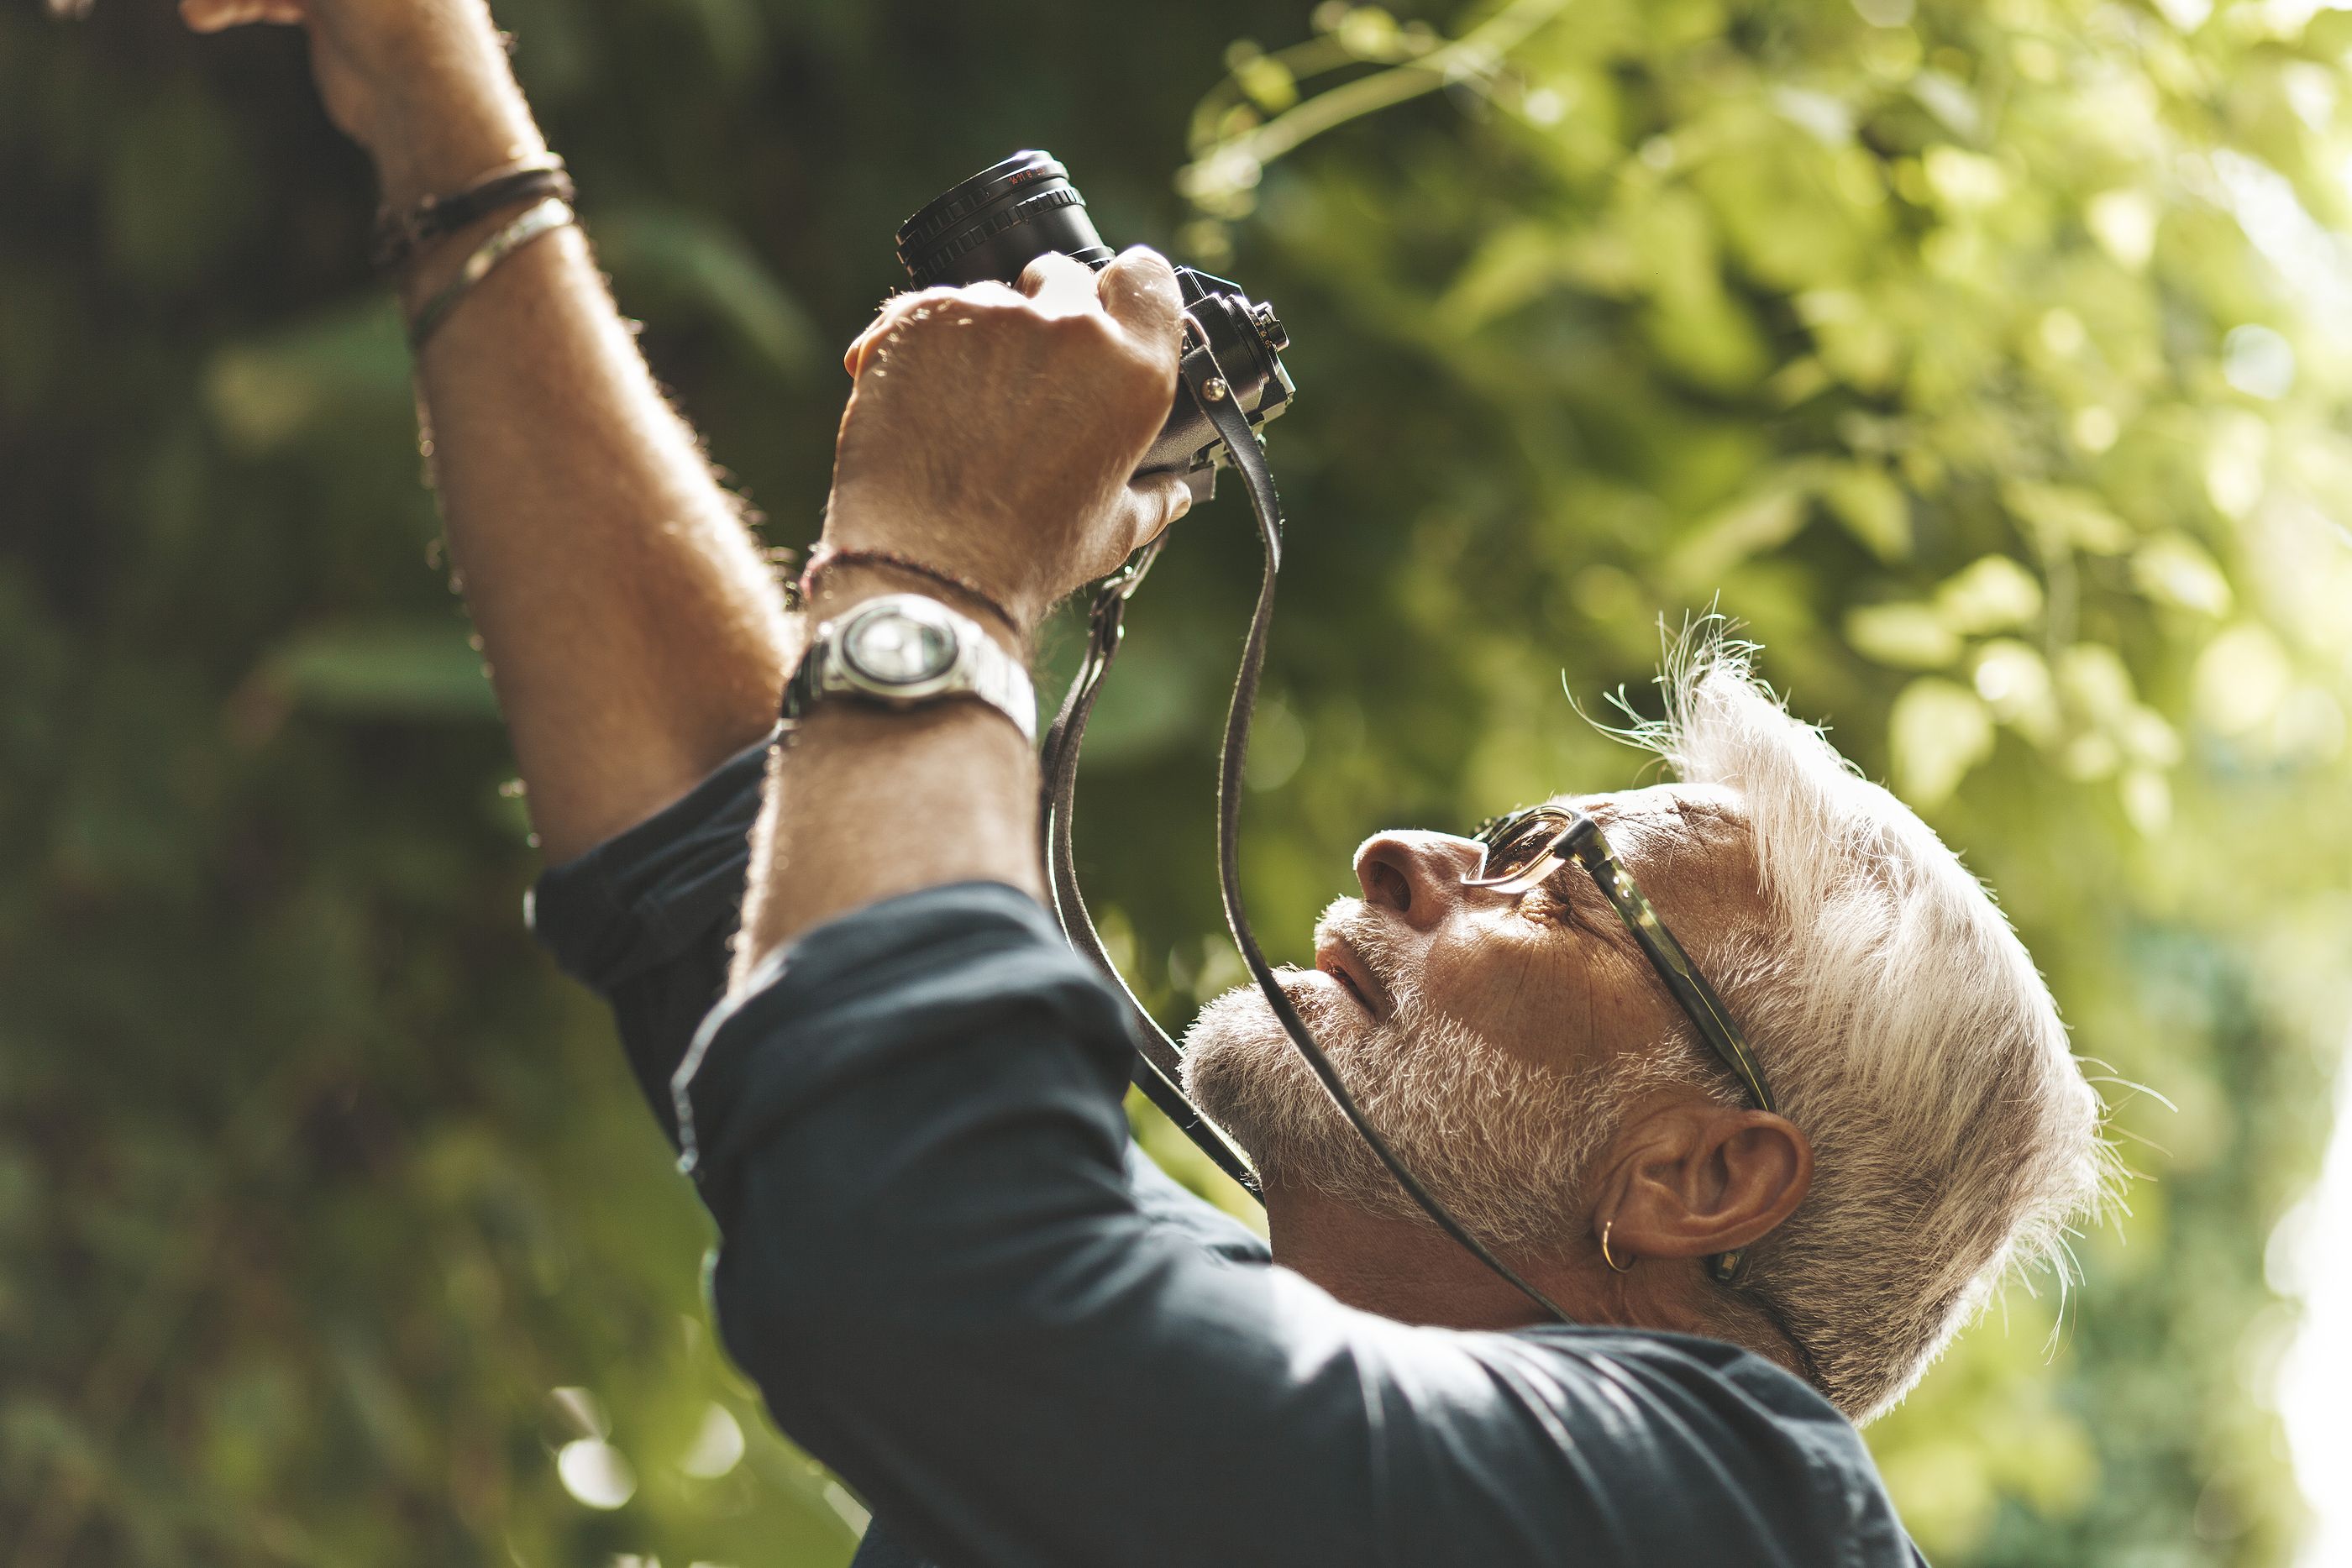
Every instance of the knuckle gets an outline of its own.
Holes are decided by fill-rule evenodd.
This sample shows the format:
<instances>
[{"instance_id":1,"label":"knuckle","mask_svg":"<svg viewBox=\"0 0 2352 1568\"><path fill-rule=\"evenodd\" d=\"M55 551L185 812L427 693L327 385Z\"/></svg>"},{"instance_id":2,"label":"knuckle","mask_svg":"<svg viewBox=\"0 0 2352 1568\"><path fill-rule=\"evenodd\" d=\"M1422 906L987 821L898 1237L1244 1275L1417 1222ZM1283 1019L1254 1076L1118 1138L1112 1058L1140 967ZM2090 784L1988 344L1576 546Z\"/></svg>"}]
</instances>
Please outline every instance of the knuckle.
<instances>
[{"instance_id":1,"label":"knuckle","mask_svg":"<svg viewBox=\"0 0 2352 1568\"><path fill-rule=\"evenodd\" d=\"M886 300L879 314L880 321L890 323L925 319L947 306L958 301L972 291L949 287L935 287L894 295Z\"/></svg>"},{"instance_id":2,"label":"knuckle","mask_svg":"<svg viewBox=\"0 0 2352 1568\"><path fill-rule=\"evenodd\" d=\"M1073 258L1059 252L1048 250L1040 254L1025 265L1022 276L1024 281L1031 280L1042 281L1056 271L1062 271L1077 265Z\"/></svg>"},{"instance_id":3,"label":"knuckle","mask_svg":"<svg viewBox=\"0 0 2352 1568\"><path fill-rule=\"evenodd\" d=\"M885 320L894 319L921 305L935 290L904 291L886 297L877 315Z\"/></svg>"},{"instance_id":4,"label":"knuckle","mask_svg":"<svg viewBox=\"0 0 2352 1568\"><path fill-rule=\"evenodd\" d=\"M1174 280L1173 266L1165 256L1148 246L1138 245L1129 248L1124 257L1135 273L1139 283L1155 288L1163 284L1172 288Z\"/></svg>"},{"instance_id":5,"label":"knuckle","mask_svg":"<svg viewBox=\"0 0 2352 1568\"><path fill-rule=\"evenodd\" d=\"M959 303L983 308L1016 308L1025 304L1025 297L1013 287L1001 281L991 279L957 288L940 291Z\"/></svg>"},{"instance_id":6,"label":"knuckle","mask_svg":"<svg viewBox=\"0 0 2352 1568\"><path fill-rule=\"evenodd\" d=\"M937 288L898 297L877 326L885 345L900 345L932 337L957 327L973 325L984 321L997 325L1006 317L1020 313L1020 298L1000 285L985 285L961 288Z\"/></svg>"}]
</instances>

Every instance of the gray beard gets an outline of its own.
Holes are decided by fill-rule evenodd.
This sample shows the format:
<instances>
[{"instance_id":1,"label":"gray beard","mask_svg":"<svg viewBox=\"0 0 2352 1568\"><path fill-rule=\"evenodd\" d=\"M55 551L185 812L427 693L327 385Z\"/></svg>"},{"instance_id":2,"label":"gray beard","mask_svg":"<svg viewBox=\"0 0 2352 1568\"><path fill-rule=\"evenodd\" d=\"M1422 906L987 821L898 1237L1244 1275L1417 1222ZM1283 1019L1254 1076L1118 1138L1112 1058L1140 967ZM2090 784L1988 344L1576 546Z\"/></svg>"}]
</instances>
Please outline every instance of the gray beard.
<instances>
[{"instance_id":1,"label":"gray beard","mask_svg":"<svg viewBox=\"0 0 2352 1568\"><path fill-rule=\"evenodd\" d=\"M1674 1079L1671 1052L1628 1051L1591 1067L1561 1070L1528 1062L1503 1051L1459 1019L1428 1009L1416 993L1390 983L1396 1007L1376 1023L1334 986L1303 979L1285 988L1370 1124L1460 1221L1491 1247L1526 1256L1558 1258L1587 1226L1576 1211L1591 1166L1618 1131L1625 1107L1643 1090ZM1185 1035L1184 1082L1192 1098L1241 1144L1269 1185L1301 1186L1365 1212L1424 1224L1430 1223L1339 1112L1253 985L1227 992L1205 1007Z\"/></svg>"}]
</instances>

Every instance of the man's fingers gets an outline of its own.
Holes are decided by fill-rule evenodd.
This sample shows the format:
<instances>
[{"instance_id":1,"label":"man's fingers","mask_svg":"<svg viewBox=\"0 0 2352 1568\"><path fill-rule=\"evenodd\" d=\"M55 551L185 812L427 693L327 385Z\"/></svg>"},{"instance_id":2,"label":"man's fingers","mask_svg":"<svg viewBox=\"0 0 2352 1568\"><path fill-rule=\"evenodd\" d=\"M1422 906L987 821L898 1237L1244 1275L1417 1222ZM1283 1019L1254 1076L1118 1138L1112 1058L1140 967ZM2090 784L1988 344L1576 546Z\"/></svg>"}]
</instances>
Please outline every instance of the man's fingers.
<instances>
[{"instance_id":1,"label":"man's fingers","mask_svg":"<svg viewBox=\"0 0 2352 1568\"><path fill-rule=\"evenodd\" d=\"M877 316L875 321L860 333L845 352L844 366L845 372L854 380L857 377L863 366L866 353L889 319L886 308L885 313Z\"/></svg>"},{"instance_id":2,"label":"man's fingers","mask_svg":"<svg viewBox=\"0 0 2352 1568\"><path fill-rule=\"evenodd\" d=\"M1130 525L1130 549L1149 543L1190 510L1192 495L1182 473L1164 472L1138 476L1127 486L1126 514Z\"/></svg>"},{"instance_id":3,"label":"man's fingers","mask_svg":"<svg viewBox=\"0 0 2352 1568\"><path fill-rule=\"evenodd\" d=\"M844 369L854 379L859 375L871 353L886 336L910 314L945 308L961 303L989 306L1013 300L1014 292L1000 283L990 281L958 288L938 287L899 294L886 300L873 320L845 351ZM279 5L290 0L269 0Z\"/></svg>"},{"instance_id":4,"label":"man's fingers","mask_svg":"<svg viewBox=\"0 0 2352 1568\"><path fill-rule=\"evenodd\" d=\"M1172 363L1181 343L1182 318L1181 298L1171 265L1157 252L1141 246L1131 247L1114 259L1100 274L1099 291L1105 309L1132 338L1158 351L1164 350Z\"/></svg>"},{"instance_id":5,"label":"man's fingers","mask_svg":"<svg viewBox=\"0 0 2352 1568\"><path fill-rule=\"evenodd\" d=\"M185 25L197 33L213 33L249 24L300 25L307 17L301 0L181 0L180 13Z\"/></svg>"},{"instance_id":6,"label":"man's fingers","mask_svg":"<svg viewBox=\"0 0 2352 1568\"><path fill-rule=\"evenodd\" d=\"M1090 268L1065 254L1048 251L1033 260L1021 275L1020 290L1050 315L1077 315L1097 308L1097 274Z\"/></svg>"},{"instance_id":7,"label":"man's fingers","mask_svg":"<svg viewBox=\"0 0 2352 1568\"><path fill-rule=\"evenodd\" d=\"M856 339L845 354L845 369L854 380L860 374L868 357L885 336L909 314L940 301L947 290L925 290L897 295L885 301L873 322Z\"/></svg>"}]
</instances>

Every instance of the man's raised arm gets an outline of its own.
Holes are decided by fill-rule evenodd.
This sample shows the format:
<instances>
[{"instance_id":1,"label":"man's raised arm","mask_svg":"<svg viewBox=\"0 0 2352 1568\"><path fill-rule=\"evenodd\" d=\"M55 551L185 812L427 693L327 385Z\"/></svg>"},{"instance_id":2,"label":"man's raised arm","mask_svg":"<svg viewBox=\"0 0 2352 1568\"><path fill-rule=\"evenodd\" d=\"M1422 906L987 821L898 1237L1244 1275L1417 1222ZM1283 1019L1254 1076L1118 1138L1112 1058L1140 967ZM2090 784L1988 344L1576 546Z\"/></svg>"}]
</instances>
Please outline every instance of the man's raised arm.
<instances>
[{"instance_id":1,"label":"man's raised arm","mask_svg":"<svg viewBox=\"0 0 2352 1568\"><path fill-rule=\"evenodd\" d=\"M773 580L731 498L715 480L690 432L664 401L613 305L579 230L565 228L523 246L474 287L423 349L418 371L449 545L512 737L534 823L550 859L562 860L646 817L768 729L796 637ZM328 112L373 157L389 211L460 189L490 170L545 149L482 0L182 0L183 16L200 32L255 22L305 25ZM509 207L425 248L401 283L410 315L454 277L466 257L520 209Z\"/></svg>"}]
</instances>

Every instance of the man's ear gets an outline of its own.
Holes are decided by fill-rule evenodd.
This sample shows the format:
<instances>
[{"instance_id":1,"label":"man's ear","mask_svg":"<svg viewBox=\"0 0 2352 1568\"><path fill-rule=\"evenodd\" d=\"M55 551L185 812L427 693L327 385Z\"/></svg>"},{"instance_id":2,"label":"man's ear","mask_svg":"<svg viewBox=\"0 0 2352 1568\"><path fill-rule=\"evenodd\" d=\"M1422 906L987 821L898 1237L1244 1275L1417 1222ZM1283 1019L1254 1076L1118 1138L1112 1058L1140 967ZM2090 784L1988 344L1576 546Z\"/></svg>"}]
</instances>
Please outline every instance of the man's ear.
<instances>
[{"instance_id":1,"label":"man's ear","mask_svg":"<svg viewBox=\"0 0 2352 1568\"><path fill-rule=\"evenodd\" d=\"M1615 1258L1700 1258L1746 1248L1782 1223L1806 1197L1813 1174L1813 1153L1803 1133L1778 1113L1688 1103L1657 1113L1635 1128L1618 1166L1593 1222L1596 1236L1604 1222L1612 1227L1610 1246Z\"/></svg>"}]
</instances>

